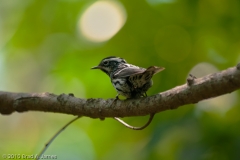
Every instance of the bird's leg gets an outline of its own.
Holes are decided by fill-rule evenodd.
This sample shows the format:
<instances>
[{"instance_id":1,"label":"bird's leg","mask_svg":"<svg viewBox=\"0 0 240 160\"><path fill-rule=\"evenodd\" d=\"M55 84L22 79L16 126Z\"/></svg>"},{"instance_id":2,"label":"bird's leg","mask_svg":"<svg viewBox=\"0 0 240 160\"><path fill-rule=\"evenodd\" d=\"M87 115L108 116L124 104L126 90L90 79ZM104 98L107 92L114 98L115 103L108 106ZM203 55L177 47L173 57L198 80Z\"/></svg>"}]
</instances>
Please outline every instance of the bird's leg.
<instances>
[{"instance_id":1,"label":"bird's leg","mask_svg":"<svg viewBox=\"0 0 240 160\"><path fill-rule=\"evenodd\" d=\"M119 100L119 96L118 98L119 94L117 94L115 98L111 104L110 103L110 108L116 100ZM103 121L104 119L105 121L105 117L100 117L102 118L98 118Z\"/></svg>"},{"instance_id":2,"label":"bird's leg","mask_svg":"<svg viewBox=\"0 0 240 160\"><path fill-rule=\"evenodd\" d=\"M111 105L117 100L119 100L119 93L118 93L113 101Z\"/></svg>"},{"instance_id":3,"label":"bird's leg","mask_svg":"<svg viewBox=\"0 0 240 160\"><path fill-rule=\"evenodd\" d=\"M118 98L119 94L119 92L116 96L114 101L119 99L119 96Z\"/></svg>"},{"instance_id":4,"label":"bird's leg","mask_svg":"<svg viewBox=\"0 0 240 160\"><path fill-rule=\"evenodd\" d=\"M110 106L111 107L116 100L119 100L119 95L118 93L113 101Z\"/></svg>"}]
</instances>

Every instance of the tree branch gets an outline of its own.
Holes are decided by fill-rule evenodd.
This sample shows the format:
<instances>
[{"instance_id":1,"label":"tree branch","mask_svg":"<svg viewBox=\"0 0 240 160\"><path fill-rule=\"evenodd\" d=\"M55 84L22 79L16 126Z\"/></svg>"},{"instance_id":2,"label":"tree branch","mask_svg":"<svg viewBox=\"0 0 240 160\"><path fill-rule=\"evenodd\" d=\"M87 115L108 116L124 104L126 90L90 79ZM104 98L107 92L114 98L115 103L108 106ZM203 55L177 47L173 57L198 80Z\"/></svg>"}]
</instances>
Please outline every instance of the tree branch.
<instances>
[{"instance_id":1,"label":"tree branch","mask_svg":"<svg viewBox=\"0 0 240 160\"><path fill-rule=\"evenodd\" d=\"M71 94L67 95L65 94L57 95L49 93L22 93L0 92L0 114L10 114L14 112L36 111L53 112L69 114L81 116L85 116L94 118L115 117L142 116L171 109L175 109L183 105L196 103L202 100L218 96L232 92L240 88L240 62L236 67L230 68L217 73L211 74L201 78L196 78L193 76L189 77L186 84L182 85L161 93L152 96L135 99L122 100L106 99L108 100L100 99L86 99L76 98Z\"/></svg>"}]
</instances>

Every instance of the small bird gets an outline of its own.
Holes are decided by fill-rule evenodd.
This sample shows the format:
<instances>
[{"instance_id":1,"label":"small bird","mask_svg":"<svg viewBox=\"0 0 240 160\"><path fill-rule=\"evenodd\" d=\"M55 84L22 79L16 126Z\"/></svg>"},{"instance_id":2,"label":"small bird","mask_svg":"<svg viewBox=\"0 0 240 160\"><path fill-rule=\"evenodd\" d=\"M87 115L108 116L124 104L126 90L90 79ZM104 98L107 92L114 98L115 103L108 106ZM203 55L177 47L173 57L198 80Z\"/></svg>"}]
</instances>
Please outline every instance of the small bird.
<instances>
[{"instance_id":1,"label":"small bird","mask_svg":"<svg viewBox=\"0 0 240 160\"><path fill-rule=\"evenodd\" d=\"M137 98L146 96L146 93L149 88L153 85L153 81L151 79L153 75L165 69L166 68L160 67L152 66L146 69L127 63L123 58L112 56L105 58L101 61L99 65L91 68L92 69L99 69L106 73L110 78L112 84L116 90L118 94L116 97L117 99L119 94L127 98Z\"/></svg>"},{"instance_id":2,"label":"small bird","mask_svg":"<svg viewBox=\"0 0 240 160\"><path fill-rule=\"evenodd\" d=\"M118 99L118 96L121 95L127 98L127 99L144 97L147 96L146 91L153 85L153 81L151 79L153 75L165 69L166 68L162 67L151 66L146 69L130 64L124 59L119 57L112 56L104 58L101 62L100 62L98 66L93 67L90 69L99 69L106 73L110 78L112 84L116 90L118 94L117 93L116 99ZM148 126L151 122L154 116L154 113L151 113L148 121L144 126L140 127L134 127L129 125L120 119L116 117L113 118L115 119L127 127L135 130L139 130L143 129Z\"/></svg>"}]
</instances>

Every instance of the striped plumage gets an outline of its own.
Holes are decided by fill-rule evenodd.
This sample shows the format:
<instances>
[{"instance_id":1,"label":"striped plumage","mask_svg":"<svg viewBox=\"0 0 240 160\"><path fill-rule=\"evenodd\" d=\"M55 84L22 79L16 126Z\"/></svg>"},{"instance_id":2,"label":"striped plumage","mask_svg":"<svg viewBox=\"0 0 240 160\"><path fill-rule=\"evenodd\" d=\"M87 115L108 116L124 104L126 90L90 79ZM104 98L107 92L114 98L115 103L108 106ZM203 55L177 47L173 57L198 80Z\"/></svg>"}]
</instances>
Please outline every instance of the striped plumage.
<instances>
[{"instance_id":1,"label":"striped plumage","mask_svg":"<svg viewBox=\"0 0 240 160\"><path fill-rule=\"evenodd\" d=\"M147 90L151 87L153 83L151 79L153 75L165 69L161 67L152 66L146 69L130 64L129 64L123 59L119 57L112 56L103 59L98 66L92 67L92 69L100 69L104 72L110 77L112 84L118 93L119 94L126 97L127 98L136 98L141 97L146 95Z\"/></svg>"}]
</instances>

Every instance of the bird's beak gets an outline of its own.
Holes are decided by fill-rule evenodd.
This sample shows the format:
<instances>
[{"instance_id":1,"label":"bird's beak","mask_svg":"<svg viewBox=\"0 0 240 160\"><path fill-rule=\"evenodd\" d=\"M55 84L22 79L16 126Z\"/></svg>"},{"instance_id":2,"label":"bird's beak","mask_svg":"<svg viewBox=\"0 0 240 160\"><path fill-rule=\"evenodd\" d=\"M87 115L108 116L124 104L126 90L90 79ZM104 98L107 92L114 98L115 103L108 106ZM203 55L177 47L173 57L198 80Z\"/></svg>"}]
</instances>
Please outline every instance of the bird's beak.
<instances>
[{"instance_id":1,"label":"bird's beak","mask_svg":"<svg viewBox=\"0 0 240 160\"><path fill-rule=\"evenodd\" d=\"M99 66L95 66L90 69L101 69L101 67Z\"/></svg>"}]
</instances>

